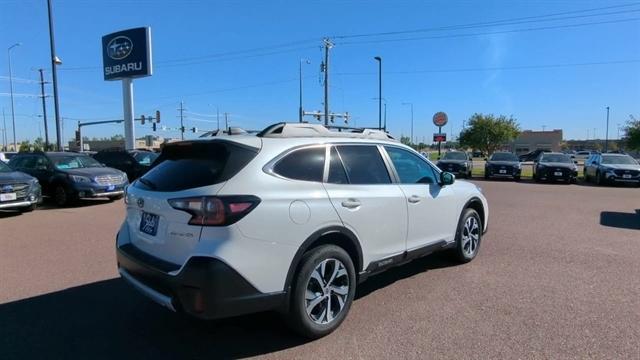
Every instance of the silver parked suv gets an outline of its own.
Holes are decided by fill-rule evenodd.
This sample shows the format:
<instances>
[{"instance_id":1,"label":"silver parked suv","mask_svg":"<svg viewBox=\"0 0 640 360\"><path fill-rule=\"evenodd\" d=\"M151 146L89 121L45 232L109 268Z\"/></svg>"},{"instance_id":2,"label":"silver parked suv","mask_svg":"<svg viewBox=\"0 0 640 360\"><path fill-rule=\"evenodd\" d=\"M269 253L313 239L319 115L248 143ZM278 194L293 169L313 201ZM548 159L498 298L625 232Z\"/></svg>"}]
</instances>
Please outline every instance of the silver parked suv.
<instances>
[{"instance_id":1,"label":"silver parked suv","mask_svg":"<svg viewBox=\"0 0 640 360\"><path fill-rule=\"evenodd\" d=\"M353 301L357 284L373 274L435 251L449 249L460 262L469 262L477 255L489 215L487 201L478 187L440 170L418 153L394 140L383 131L335 132L320 125L279 123L271 126L256 135L221 136L216 138L179 142L166 146L151 170L129 187L125 199L128 214L117 235L118 271L131 285L155 301L174 311L181 311L197 317L211 319L267 310L277 310L286 313L292 327L305 336L316 338L330 333L344 320Z\"/></svg>"}]
</instances>

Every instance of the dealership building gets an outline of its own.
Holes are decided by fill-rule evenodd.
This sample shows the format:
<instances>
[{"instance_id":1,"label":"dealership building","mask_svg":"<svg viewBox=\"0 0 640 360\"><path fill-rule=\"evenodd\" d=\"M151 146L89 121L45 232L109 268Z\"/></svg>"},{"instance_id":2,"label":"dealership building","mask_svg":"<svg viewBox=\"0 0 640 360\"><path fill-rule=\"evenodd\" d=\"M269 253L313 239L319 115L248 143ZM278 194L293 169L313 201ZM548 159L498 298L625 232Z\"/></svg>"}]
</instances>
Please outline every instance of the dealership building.
<instances>
[{"instance_id":1,"label":"dealership building","mask_svg":"<svg viewBox=\"0 0 640 360\"><path fill-rule=\"evenodd\" d=\"M511 144L511 151L518 155L530 152L538 149L542 149L557 152L561 151L563 136L563 132L560 128L548 131L541 131L523 130L520 134Z\"/></svg>"}]
</instances>

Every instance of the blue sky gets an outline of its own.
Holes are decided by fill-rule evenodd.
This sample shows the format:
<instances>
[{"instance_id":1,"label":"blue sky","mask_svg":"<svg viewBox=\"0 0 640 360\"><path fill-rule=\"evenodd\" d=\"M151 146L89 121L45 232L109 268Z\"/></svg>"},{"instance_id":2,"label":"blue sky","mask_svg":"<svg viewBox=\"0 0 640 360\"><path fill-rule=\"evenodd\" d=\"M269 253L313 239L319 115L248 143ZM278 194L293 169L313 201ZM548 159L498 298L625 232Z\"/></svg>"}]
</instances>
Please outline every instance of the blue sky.
<instances>
[{"instance_id":1,"label":"blue sky","mask_svg":"<svg viewBox=\"0 0 640 360\"><path fill-rule=\"evenodd\" d=\"M403 102L414 103L415 138L429 137L436 130L430 120L435 111L446 111L449 117L448 133L458 134L463 121L475 112L514 115L523 129L562 128L567 139L604 136L606 105L611 108L610 138L617 137L617 125L625 122L630 114L640 116L640 2L620 1L210 1L168 0L146 1L54 0L55 27L57 52L63 63L59 68L60 111L65 120L65 141L72 137L77 121L122 118L121 82L103 82L101 70L101 36L130 27L149 26L153 29L154 76L135 80L135 115L162 111L162 125L177 127L179 102L183 100L188 111L186 126L202 129L215 129L215 110L230 113L231 125L259 130L270 123L297 120L299 58L309 59L312 64L304 65L305 109L322 110L323 92L320 82L321 38L330 35L337 45L331 50L331 111L351 113L356 126L377 126L377 66L373 56L383 57L383 96L387 101L388 128L396 136L410 133L410 109ZM19 41L23 45L11 51L15 94L38 94L37 68L50 69L46 0L0 0L0 107L4 108L10 133L10 102L6 48ZM18 140L37 137L41 131L41 105L39 97L16 96L16 124ZM122 124L88 127L84 134L91 137L123 134ZM424 31L386 35L344 38L340 36L414 30ZM53 101L48 98L49 132L53 140ZM150 126L136 125L136 136L151 134ZM433 29L464 24L477 24L461 29ZM178 137L177 131L157 132L164 137ZM522 19L506 24L494 22L507 19ZM552 18L534 16L563 13Z\"/></svg>"}]
</instances>

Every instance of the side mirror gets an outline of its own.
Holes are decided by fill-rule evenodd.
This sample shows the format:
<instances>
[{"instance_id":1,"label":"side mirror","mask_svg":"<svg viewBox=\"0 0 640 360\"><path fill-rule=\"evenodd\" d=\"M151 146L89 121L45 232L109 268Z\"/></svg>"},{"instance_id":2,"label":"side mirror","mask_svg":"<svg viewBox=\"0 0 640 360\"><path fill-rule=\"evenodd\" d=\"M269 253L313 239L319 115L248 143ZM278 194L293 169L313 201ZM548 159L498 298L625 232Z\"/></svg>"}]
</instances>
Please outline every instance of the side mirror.
<instances>
[{"instance_id":1,"label":"side mirror","mask_svg":"<svg viewBox=\"0 0 640 360\"><path fill-rule=\"evenodd\" d=\"M578 163L578 161L577 160L572 161L575 162L573 163L577 165Z\"/></svg>"},{"instance_id":2,"label":"side mirror","mask_svg":"<svg viewBox=\"0 0 640 360\"><path fill-rule=\"evenodd\" d=\"M484 161L488 161L488 157L487 159L485 156Z\"/></svg>"},{"instance_id":3,"label":"side mirror","mask_svg":"<svg viewBox=\"0 0 640 360\"><path fill-rule=\"evenodd\" d=\"M453 184L455 180L455 176L452 174L448 172L442 172L440 175L440 184L443 186L449 185Z\"/></svg>"}]
</instances>

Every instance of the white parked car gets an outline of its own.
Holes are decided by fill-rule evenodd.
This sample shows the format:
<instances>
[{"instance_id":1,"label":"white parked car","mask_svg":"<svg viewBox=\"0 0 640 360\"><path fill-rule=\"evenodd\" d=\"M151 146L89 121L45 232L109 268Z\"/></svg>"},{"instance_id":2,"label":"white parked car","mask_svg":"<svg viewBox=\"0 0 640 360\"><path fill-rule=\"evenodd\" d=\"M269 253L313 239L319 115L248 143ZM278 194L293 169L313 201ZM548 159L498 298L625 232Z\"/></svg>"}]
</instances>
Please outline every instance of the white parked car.
<instances>
[{"instance_id":1,"label":"white parked car","mask_svg":"<svg viewBox=\"0 0 640 360\"><path fill-rule=\"evenodd\" d=\"M286 312L293 329L310 338L321 337L336 329L345 318L353 301L357 284L373 274L439 250L449 250L459 262L469 262L477 256L489 214L487 202L478 186L441 171L417 152L377 130L365 130L359 133L333 132L320 125L280 123L270 126L256 136L231 136L174 143L167 145L152 169L129 187L125 198L127 214L117 236L118 269L122 277L137 289L165 307L201 318L211 319L267 310Z\"/></svg>"}]
</instances>

